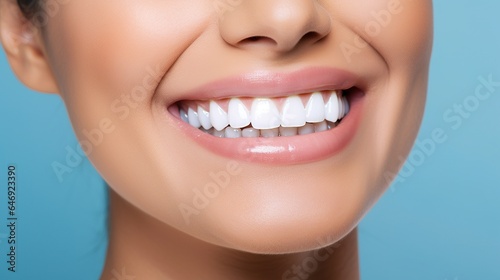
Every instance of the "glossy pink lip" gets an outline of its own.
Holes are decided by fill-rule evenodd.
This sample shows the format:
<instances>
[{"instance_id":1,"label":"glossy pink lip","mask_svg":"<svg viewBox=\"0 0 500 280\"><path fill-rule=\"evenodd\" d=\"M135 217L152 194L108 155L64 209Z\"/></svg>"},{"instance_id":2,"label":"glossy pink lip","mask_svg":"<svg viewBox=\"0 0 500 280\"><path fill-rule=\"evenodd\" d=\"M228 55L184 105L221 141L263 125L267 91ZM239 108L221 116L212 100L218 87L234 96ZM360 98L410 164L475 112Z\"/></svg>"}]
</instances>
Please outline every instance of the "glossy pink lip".
<instances>
[{"instance_id":1,"label":"glossy pink lip","mask_svg":"<svg viewBox=\"0 0 500 280\"><path fill-rule=\"evenodd\" d=\"M324 132L288 137L262 138L241 138L235 139L217 138L191 126L181 120L175 110L169 110L173 117L169 119L188 137L203 147L219 155L237 160L259 163L276 164L296 164L317 161L333 156L345 148L355 134L361 117L364 92L355 87L357 81L356 76L345 71L334 69L315 68L288 74L275 74L269 73L265 75L261 72L215 82L183 96L184 100L203 100L241 96L260 96L273 97L324 90L343 89L349 89L347 97L350 104L350 112L340 123L337 127Z\"/></svg>"},{"instance_id":2,"label":"glossy pink lip","mask_svg":"<svg viewBox=\"0 0 500 280\"><path fill-rule=\"evenodd\" d=\"M288 73L277 73L266 71L258 71L213 82L185 93L180 94L183 100L213 100L234 97L248 96L249 97L277 97L323 90L341 90L350 88L359 83L359 77L349 72L343 70L337 69L317 67L318 68L309 68L305 70Z\"/></svg>"}]
</instances>

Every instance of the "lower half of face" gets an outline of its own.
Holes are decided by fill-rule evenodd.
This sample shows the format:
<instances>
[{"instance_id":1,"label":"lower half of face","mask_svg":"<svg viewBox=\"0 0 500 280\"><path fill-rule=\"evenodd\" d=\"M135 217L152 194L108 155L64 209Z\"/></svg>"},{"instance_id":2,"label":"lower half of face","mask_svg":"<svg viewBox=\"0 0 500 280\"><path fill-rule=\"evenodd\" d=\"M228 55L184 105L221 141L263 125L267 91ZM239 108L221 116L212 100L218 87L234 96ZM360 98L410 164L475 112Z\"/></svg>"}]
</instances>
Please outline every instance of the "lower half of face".
<instances>
[{"instance_id":1,"label":"lower half of face","mask_svg":"<svg viewBox=\"0 0 500 280\"><path fill-rule=\"evenodd\" d=\"M82 148L111 187L132 204L169 225L195 237L217 245L258 253L283 253L311 249L338 241L351 230L388 185L412 146L420 123L425 102L429 59L432 40L432 1L390 0L283 1L273 0L212 0L184 1L82 0L61 4L60 12L51 19L44 32L47 53Z\"/></svg>"}]
</instances>

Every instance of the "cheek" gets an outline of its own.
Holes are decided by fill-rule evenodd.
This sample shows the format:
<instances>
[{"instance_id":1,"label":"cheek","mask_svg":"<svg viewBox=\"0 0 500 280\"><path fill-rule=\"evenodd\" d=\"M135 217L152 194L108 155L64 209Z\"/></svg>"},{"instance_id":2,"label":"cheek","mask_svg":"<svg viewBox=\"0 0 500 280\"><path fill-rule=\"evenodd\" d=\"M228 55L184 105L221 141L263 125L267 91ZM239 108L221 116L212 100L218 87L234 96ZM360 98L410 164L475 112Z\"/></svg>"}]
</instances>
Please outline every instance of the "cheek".
<instances>
[{"instance_id":1,"label":"cheek","mask_svg":"<svg viewBox=\"0 0 500 280\"><path fill-rule=\"evenodd\" d=\"M389 177L397 173L410 149L419 127L425 103L429 59L432 46L432 1L394 0L376 0L372 1L356 0L342 0L336 2L350 12L335 14L339 22L355 32L351 35L346 37L344 43L350 47L352 63L359 65L366 64L364 56L372 55L383 59L389 74L386 83L380 84L377 92L369 96L367 114L373 116L372 120L365 122L362 130L367 132L366 139L370 139L372 149L371 153L373 157L370 165L376 167L368 170L377 186L382 186L377 190L382 191L391 182Z\"/></svg>"},{"instance_id":2,"label":"cheek","mask_svg":"<svg viewBox=\"0 0 500 280\"><path fill-rule=\"evenodd\" d=\"M106 140L116 137L116 143L124 139L142 141L139 136L125 134L149 120L151 103L157 84L180 55L200 34L210 19L213 8L209 5L210 1L194 1L112 0L103 1L93 0L73 1L62 7L60 12L50 21L45 33L49 58L54 70L56 79L62 91L61 95L67 107L75 131L81 141L86 141L91 131L111 131L107 122L112 122L113 132ZM106 150L93 142L92 152L90 156L96 165L105 160ZM128 117L134 113L133 119Z\"/></svg>"},{"instance_id":3,"label":"cheek","mask_svg":"<svg viewBox=\"0 0 500 280\"><path fill-rule=\"evenodd\" d=\"M210 19L213 9L209 1L161 1L143 0L139 1L117 0L100 1L96 0L75 0L63 7L56 17L52 18L45 32L48 54L74 129L82 147L98 170L111 186L124 186L119 192L124 198L142 205L162 205L171 200L171 205L177 205L175 197L167 194L159 195L157 203L150 203L153 199L144 197L145 189L136 186L152 186L169 183L155 181L151 174L158 174L161 163L155 163L153 154L162 152L154 149L160 145L155 142L154 127L151 115L151 104L157 84L180 55L201 33ZM175 166L169 166L164 170L176 170ZM126 182L124 177L134 179ZM173 173L164 177L175 177ZM126 171L130 176L122 176Z\"/></svg>"},{"instance_id":4,"label":"cheek","mask_svg":"<svg viewBox=\"0 0 500 280\"><path fill-rule=\"evenodd\" d=\"M390 18L382 28L380 33L379 38L375 38L376 44L380 44L380 53L388 58L388 63L394 65L395 70L410 68L419 71L423 68L427 69L428 65L428 58L430 54L432 46L433 28L433 22L432 1L426 0L419 1L407 0L390 0L388 8L378 15L376 20L383 23L383 17L386 16Z\"/></svg>"},{"instance_id":5,"label":"cheek","mask_svg":"<svg viewBox=\"0 0 500 280\"><path fill-rule=\"evenodd\" d=\"M133 87L142 84L145 76L149 74L148 69L155 69L157 75L163 75L193 40L199 35L210 18L209 5L191 4L186 1L119 1L115 0L105 1L89 0L91 1L73 1L64 7L60 13L51 21L46 35L51 45L47 48L54 53L49 53L56 70L55 74L62 89L62 96L68 104L79 103L84 99L111 101L125 92L131 91ZM148 98L154 93L150 89Z\"/></svg>"},{"instance_id":6,"label":"cheek","mask_svg":"<svg viewBox=\"0 0 500 280\"><path fill-rule=\"evenodd\" d=\"M417 64L423 67L427 67L427 59L422 59L429 56L432 44L432 30L433 24L432 1L428 0L417 1L411 0L381 0L369 1L359 0L353 1L341 0L339 4L343 6L348 7L351 12L337 15L341 21L356 33L350 40L345 42L354 48L351 51L355 53L369 51L371 47L375 49L378 54L384 58L388 64L390 70L401 70L410 66L414 69Z\"/></svg>"}]
</instances>

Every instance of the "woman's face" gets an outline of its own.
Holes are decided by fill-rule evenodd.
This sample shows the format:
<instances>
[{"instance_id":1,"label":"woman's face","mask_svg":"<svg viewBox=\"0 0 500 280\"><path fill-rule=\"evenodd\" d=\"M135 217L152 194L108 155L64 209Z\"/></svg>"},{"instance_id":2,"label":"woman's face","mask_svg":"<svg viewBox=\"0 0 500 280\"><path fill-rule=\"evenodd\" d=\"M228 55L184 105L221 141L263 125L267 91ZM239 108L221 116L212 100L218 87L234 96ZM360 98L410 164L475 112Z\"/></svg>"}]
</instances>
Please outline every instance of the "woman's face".
<instances>
[{"instance_id":1,"label":"woman's face","mask_svg":"<svg viewBox=\"0 0 500 280\"><path fill-rule=\"evenodd\" d=\"M42 31L44 50L80 143L99 172L115 191L135 206L166 224L205 241L230 248L257 253L282 253L309 249L335 242L348 233L386 188L411 148L421 120L425 101L432 36L432 4L430 0L203 0L189 1L167 0L74 0L70 1L52 1L58 8ZM208 128L214 126L221 130L229 125L233 126L220 133Z\"/></svg>"}]
</instances>

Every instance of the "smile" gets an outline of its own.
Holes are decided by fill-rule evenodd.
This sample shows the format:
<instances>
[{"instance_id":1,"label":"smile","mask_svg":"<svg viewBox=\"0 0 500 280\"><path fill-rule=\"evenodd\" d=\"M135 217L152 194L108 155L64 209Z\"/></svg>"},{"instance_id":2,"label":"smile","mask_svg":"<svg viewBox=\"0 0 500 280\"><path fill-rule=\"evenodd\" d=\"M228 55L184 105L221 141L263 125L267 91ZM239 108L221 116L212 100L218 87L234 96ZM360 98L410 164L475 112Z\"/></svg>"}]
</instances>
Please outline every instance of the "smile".
<instances>
[{"instance_id":1,"label":"smile","mask_svg":"<svg viewBox=\"0 0 500 280\"><path fill-rule=\"evenodd\" d=\"M173 102L168 108L171 124L201 146L212 152L225 157L244 161L275 164L292 164L312 162L331 157L343 150L355 135L361 117L364 93L357 85L360 79L353 74L337 69L314 68L286 74L261 73L231 78L216 82L190 92L178 94L184 98Z\"/></svg>"},{"instance_id":2,"label":"smile","mask_svg":"<svg viewBox=\"0 0 500 280\"><path fill-rule=\"evenodd\" d=\"M267 138L278 137L287 137L325 131L336 127L344 116L349 112L349 104L342 91L335 91L318 92L274 98L234 98L222 100L179 102L178 106L180 118L193 127L219 138L248 138L263 137Z\"/></svg>"}]
</instances>

